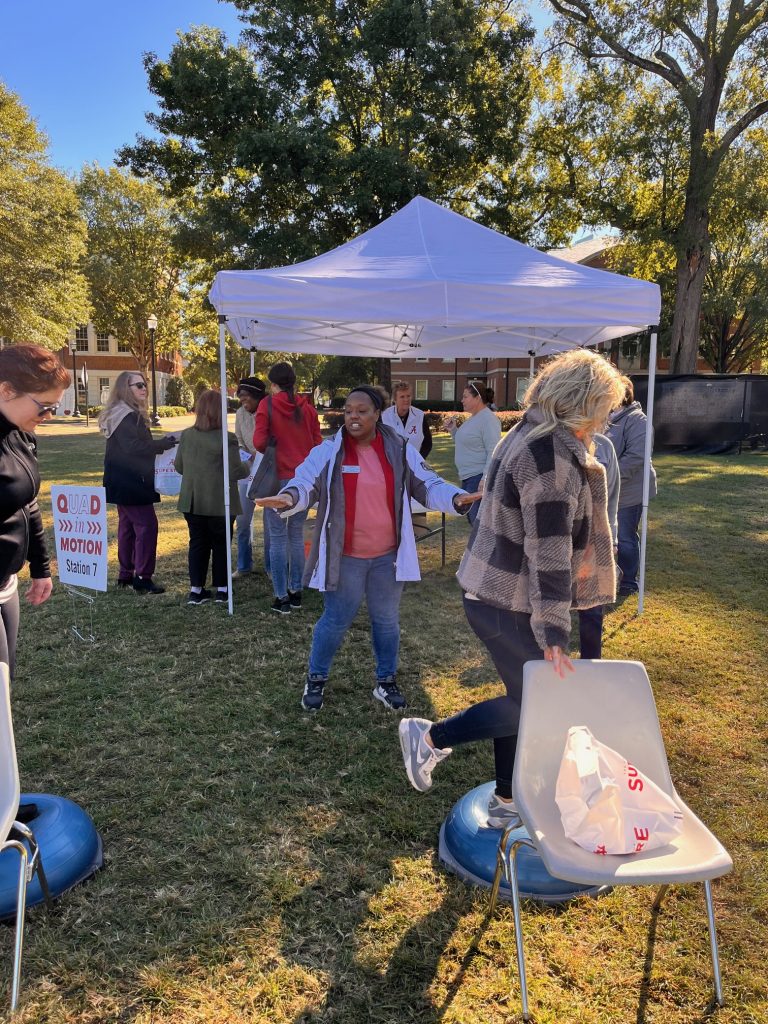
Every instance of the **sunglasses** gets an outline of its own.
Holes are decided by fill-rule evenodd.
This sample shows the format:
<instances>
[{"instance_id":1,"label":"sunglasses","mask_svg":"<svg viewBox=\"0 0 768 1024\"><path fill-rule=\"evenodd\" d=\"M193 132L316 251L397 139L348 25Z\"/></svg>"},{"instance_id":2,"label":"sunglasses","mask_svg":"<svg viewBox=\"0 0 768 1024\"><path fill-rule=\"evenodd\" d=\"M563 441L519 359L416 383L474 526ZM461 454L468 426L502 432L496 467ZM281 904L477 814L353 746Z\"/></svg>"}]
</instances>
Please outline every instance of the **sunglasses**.
<instances>
[{"instance_id":1,"label":"sunglasses","mask_svg":"<svg viewBox=\"0 0 768 1024\"><path fill-rule=\"evenodd\" d=\"M138 388L142 390L147 390L147 384L143 381L138 382L132 382L129 386Z\"/></svg>"},{"instance_id":2,"label":"sunglasses","mask_svg":"<svg viewBox=\"0 0 768 1024\"><path fill-rule=\"evenodd\" d=\"M55 415L59 407L59 403L51 404L44 404L38 401L33 395L26 393L27 397L33 401L38 408L37 418L41 418L48 414Z\"/></svg>"}]
</instances>

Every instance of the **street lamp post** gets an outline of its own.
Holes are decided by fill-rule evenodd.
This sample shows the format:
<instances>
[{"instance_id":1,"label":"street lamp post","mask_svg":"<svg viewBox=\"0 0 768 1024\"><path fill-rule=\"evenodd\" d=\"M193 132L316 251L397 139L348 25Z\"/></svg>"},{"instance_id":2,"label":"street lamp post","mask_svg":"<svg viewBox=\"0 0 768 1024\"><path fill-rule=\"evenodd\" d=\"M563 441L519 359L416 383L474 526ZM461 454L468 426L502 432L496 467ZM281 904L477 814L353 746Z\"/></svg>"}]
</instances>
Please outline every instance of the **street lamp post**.
<instances>
[{"instance_id":1,"label":"street lamp post","mask_svg":"<svg viewBox=\"0 0 768 1024\"><path fill-rule=\"evenodd\" d=\"M72 370L74 394L74 407L72 415L75 417L79 417L79 395L76 362L76 342L73 342L71 347L72 363Z\"/></svg>"},{"instance_id":2,"label":"street lamp post","mask_svg":"<svg viewBox=\"0 0 768 1024\"><path fill-rule=\"evenodd\" d=\"M150 335L151 353L151 366L152 388L153 410L151 421L152 425L156 427L160 425L160 419L157 412L156 368L155 357L155 334L158 322L156 315L150 314L147 319L147 326Z\"/></svg>"}]
</instances>

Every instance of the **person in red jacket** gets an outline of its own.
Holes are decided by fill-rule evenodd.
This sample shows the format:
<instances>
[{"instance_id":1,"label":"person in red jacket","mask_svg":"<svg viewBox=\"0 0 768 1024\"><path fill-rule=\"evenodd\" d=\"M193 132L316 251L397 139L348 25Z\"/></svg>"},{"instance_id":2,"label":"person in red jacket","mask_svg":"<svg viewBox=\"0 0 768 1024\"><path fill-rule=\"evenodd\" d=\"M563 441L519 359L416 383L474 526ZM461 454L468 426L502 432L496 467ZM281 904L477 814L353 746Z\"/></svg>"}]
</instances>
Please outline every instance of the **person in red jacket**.
<instances>
[{"instance_id":1,"label":"person in red jacket","mask_svg":"<svg viewBox=\"0 0 768 1024\"><path fill-rule=\"evenodd\" d=\"M302 396L294 393L296 377L290 362L277 362L268 372L271 397L260 403L256 415L253 443L255 448L262 453L266 450L270 437L276 438L276 459L280 488L294 477L296 467L302 463L312 449L322 441L317 413L312 405ZM270 551L270 570L275 598L271 608L282 615L301 608L301 593L304 564L304 544L303 529L306 512L284 519L271 509L265 509L265 526L268 519Z\"/></svg>"}]
</instances>

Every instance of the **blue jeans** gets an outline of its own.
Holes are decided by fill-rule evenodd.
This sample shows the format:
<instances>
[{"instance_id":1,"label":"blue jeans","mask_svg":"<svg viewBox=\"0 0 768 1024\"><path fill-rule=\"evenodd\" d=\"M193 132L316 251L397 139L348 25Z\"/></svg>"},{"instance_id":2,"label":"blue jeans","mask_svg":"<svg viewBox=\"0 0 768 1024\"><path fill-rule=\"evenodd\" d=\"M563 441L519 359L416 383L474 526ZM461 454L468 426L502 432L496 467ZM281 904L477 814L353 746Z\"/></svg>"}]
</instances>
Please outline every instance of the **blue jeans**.
<instances>
[{"instance_id":1,"label":"blue jeans","mask_svg":"<svg viewBox=\"0 0 768 1024\"><path fill-rule=\"evenodd\" d=\"M638 576L640 559L640 545L638 529L642 514L642 504L618 508L618 565L623 575L620 586L620 591L633 593L639 590Z\"/></svg>"},{"instance_id":2,"label":"blue jeans","mask_svg":"<svg viewBox=\"0 0 768 1024\"><path fill-rule=\"evenodd\" d=\"M237 572L250 572L253 566L252 557L251 534L251 525L254 512L254 502L246 496L251 483L250 479L237 481L242 512L236 519L237 533ZM268 521L265 515L263 523L263 542L265 571L270 574L269 542Z\"/></svg>"},{"instance_id":3,"label":"blue jeans","mask_svg":"<svg viewBox=\"0 0 768 1024\"><path fill-rule=\"evenodd\" d=\"M300 512L284 519L273 510L266 508L264 512L265 528L269 537L269 570L271 575L274 594L279 598L286 598L288 590L296 592L301 590L305 562L304 545L304 526L307 516L307 511ZM279 487L285 486L290 480L279 480Z\"/></svg>"},{"instance_id":4,"label":"blue jeans","mask_svg":"<svg viewBox=\"0 0 768 1024\"><path fill-rule=\"evenodd\" d=\"M477 474L461 481L461 488L470 493L474 493L478 488L483 474ZM467 519L471 525L473 525L479 513L480 505L480 501L476 501L471 505L467 514Z\"/></svg>"},{"instance_id":5,"label":"blue jeans","mask_svg":"<svg viewBox=\"0 0 768 1024\"><path fill-rule=\"evenodd\" d=\"M522 698L523 668L527 661L543 659L543 654L534 637L530 624L530 615L496 608L481 601L471 600L464 597L464 608L470 626L488 651L506 689L506 695L483 701L443 721L433 724L430 730L430 738L436 747L443 748L484 739L493 739L496 777L496 791L501 797L512 798L512 779Z\"/></svg>"},{"instance_id":6,"label":"blue jeans","mask_svg":"<svg viewBox=\"0 0 768 1024\"><path fill-rule=\"evenodd\" d=\"M372 645L376 664L376 676L379 681L395 674L398 663L400 633L399 608L404 584L395 578L395 551L369 560L342 555L338 589L324 592L324 610L314 629L309 662L309 673L327 679L335 656L365 597L371 622Z\"/></svg>"},{"instance_id":7,"label":"blue jeans","mask_svg":"<svg viewBox=\"0 0 768 1024\"><path fill-rule=\"evenodd\" d=\"M602 634L604 611L602 604L592 608L579 611L580 657L584 659L600 659L602 650Z\"/></svg>"}]
</instances>

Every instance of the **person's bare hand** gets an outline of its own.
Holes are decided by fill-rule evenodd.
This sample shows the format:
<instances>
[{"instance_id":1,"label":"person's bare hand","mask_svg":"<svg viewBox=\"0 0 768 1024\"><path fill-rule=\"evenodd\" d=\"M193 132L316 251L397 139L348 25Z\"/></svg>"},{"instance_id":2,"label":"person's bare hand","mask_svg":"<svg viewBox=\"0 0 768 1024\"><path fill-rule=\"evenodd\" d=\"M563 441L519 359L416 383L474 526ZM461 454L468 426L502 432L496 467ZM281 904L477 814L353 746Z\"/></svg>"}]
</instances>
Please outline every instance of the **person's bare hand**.
<instances>
[{"instance_id":1,"label":"person's bare hand","mask_svg":"<svg viewBox=\"0 0 768 1024\"><path fill-rule=\"evenodd\" d=\"M279 494L277 495L254 499L254 504L264 508L269 508L278 511L292 508L294 504L292 497L287 494Z\"/></svg>"},{"instance_id":2,"label":"person's bare hand","mask_svg":"<svg viewBox=\"0 0 768 1024\"><path fill-rule=\"evenodd\" d=\"M475 492L457 495L454 500L455 506L462 506L469 505L481 499L483 495L482 489Z\"/></svg>"},{"instance_id":3,"label":"person's bare hand","mask_svg":"<svg viewBox=\"0 0 768 1024\"><path fill-rule=\"evenodd\" d=\"M32 605L40 605L49 599L52 592L52 582L51 578L40 578L36 579L32 579L26 593L26 601Z\"/></svg>"},{"instance_id":4,"label":"person's bare hand","mask_svg":"<svg viewBox=\"0 0 768 1024\"><path fill-rule=\"evenodd\" d=\"M551 662L555 671L561 678L565 678L566 671L573 672L574 668L573 664L567 653L557 646L545 647L544 652L544 659Z\"/></svg>"}]
</instances>

